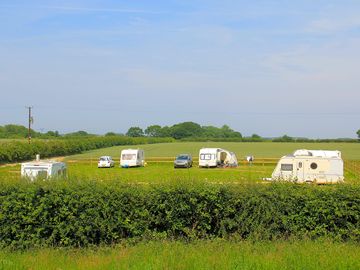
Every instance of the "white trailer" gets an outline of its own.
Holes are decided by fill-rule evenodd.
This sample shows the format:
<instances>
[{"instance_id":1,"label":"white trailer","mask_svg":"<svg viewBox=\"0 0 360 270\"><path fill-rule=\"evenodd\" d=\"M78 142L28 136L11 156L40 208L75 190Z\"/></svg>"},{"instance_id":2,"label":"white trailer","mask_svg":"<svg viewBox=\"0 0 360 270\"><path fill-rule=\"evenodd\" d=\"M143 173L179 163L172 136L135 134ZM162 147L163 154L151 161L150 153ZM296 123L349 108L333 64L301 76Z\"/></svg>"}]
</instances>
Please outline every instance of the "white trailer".
<instances>
[{"instance_id":1,"label":"white trailer","mask_svg":"<svg viewBox=\"0 0 360 270\"><path fill-rule=\"evenodd\" d=\"M224 149L218 148L202 148L199 152L199 167L208 167L206 168L213 167L237 167L238 165L237 159L235 153L229 151Z\"/></svg>"},{"instance_id":2,"label":"white trailer","mask_svg":"<svg viewBox=\"0 0 360 270\"><path fill-rule=\"evenodd\" d=\"M140 167L144 166L145 162L144 150L140 149L125 149L121 151L120 160L120 166L124 168L133 167Z\"/></svg>"},{"instance_id":3,"label":"white trailer","mask_svg":"<svg viewBox=\"0 0 360 270\"><path fill-rule=\"evenodd\" d=\"M67 167L65 163L51 160L47 160L39 161L41 160L37 160L35 161L22 163L21 166L21 176L29 179L33 181L38 178L43 179L47 179L62 178L66 177L66 173Z\"/></svg>"},{"instance_id":4,"label":"white trailer","mask_svg":"<svg viewBox=\"0 0 360 270\"><path fill-rule=\"evenodd\" d=\"M344 182L343 169L343 162L340 151L309 150L302 149L300 150L296 150L293 154L284 156L280 159L273 173L271 178L266 180L278 180L298 182L302 183L305 182L323 184Z\"/></svg>"}]
</instances>

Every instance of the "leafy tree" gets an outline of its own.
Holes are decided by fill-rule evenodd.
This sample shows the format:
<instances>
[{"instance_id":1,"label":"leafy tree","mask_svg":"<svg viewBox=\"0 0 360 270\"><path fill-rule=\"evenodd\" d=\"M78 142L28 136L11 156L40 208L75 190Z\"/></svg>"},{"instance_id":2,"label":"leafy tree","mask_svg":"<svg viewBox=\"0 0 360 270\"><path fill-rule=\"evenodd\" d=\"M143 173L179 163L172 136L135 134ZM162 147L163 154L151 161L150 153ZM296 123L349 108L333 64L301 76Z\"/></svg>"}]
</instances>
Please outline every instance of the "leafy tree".
<instances>
[{"instance_id":1,"label":"leafy tree","mask_svg":"<svg viewBox=\"0 0 360 270\"><path fill-rule=\"evenodd\" d=\"M184 122L172 126L170 129L170 133L173 138L178 139L189 137L194 137L201 136L202 130L201 126L199 124L192 122Z\"/></svg>"},{"instance_id":2,"label":"leafy tree","mask_svg":"<svg viewBox=\"0 0 360 270\"><path fill-rule=\"evenodd\" d=\"M126 134L126 136L133 137L140 137L144 136L144 134L143 130L139 127L130 127Z\"/></svg>"},{"instance_id":3,"label":"leafy tree","mask_svg":"<svg viewBox=\"0 0 360 270\"><path fill-rule=\"evenodd\" d=\"M251 138L254 139L262 139L260 138L262 137L257 134L252 134Z\"/></svg>"},{"instance_id":4,"label":"leafy tree","mask_svg":"<svg viewBox=\"0 0 360 270\"><path fill-rule=\"evenodd\" d=\"M233 138L237 137L242 138L242 136L240 132L237 132L233 130L227 125L223 125L221 128L222 131L224 135L224 137L229 138Z\"/></svg>"},{"instance_id":5,"label":"leafy tree","mask_svg":"<svg viewBox=\"0 0 360 270\"><path fill-rule=\"evenodd\" d=\"M28 128L24 126L20 125L9 124L0 128L0 137L3 138L24 138L28 136ZM31 130L31 136L33 137L37 137L41 134L33 130Z\"/></svg>"},{"instance_id":6,"label":"leafy tree","mask_svg":"<svg viewBox=\"0 0 360 270\"><path fill-rule=\"evenodd\" d=\"M58 131L49 131L43 135L46 135L44 136L53 137L59 137L60 135Z\"/></svg>"},{"instance_id":7,"label":"leafy tree","mask_svg":"<svg viewBox=\"0 0 360 270\"><path fill-rule=\"evenodd\" d=\"M88 133L85 131L80 130L80 131L75 132L71 133L68 133L64 136L69 137L80 137L93 136L93 135Z\"/></svg>"},{"instance_id":8,"label":"leafy tree","mask_svg":"<svg viewBox=\"0 0 360 270\"><path fill-rule=\"evenodd\" d=\"M360 141L360 128L357 132L357 134Z\"/></svg>"},{"instance_id":9,"label":"leafy tree","mask_svg":"<svg viewBox=\"0 0 360 270\"><path fill-rule=\"evenodd\" d=\"M203 132L203 136L207 138L223 138L224 136L224 134L222 130L216 127L212 126L203 126L202 128Z\"/></svg>"},{"instance_id":10,"label":"leafy tree","mask_svg":"<svg viewBox=\"0 0 360 270\"><path fill-rule=\"evenodd\" d=\"M293 142L294 140L295 139L287 135L285 135L279 138L274 139L273 141L276 142Z\"/></svg>"},{"instance_id":11,"label":"leafy tree","mask_svg":"<svg viewBox=\"0 0 360 270\"><path fill-rule=\"evenodd\" d=\"M162 137L162 129L160 125L152 125L148 127L145 130L145 134L150 137Z\"/></svg>"}]
</instances>

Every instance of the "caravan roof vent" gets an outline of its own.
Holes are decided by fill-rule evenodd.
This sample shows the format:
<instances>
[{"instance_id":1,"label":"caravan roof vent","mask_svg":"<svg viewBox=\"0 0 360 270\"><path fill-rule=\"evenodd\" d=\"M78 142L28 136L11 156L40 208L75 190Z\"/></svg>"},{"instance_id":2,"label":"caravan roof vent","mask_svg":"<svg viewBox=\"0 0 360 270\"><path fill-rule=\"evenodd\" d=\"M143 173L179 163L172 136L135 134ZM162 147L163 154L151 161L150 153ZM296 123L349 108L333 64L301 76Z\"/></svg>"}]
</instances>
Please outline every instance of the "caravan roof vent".
<instances>
[{"instance_id":1,"label":"caravan roof vent","mask_svg":"<svg viewBox=\"0 0 360 270\"><path fill-rule=\"evenodd\" d=\"M297 150L292 154L295 156L312 156L312 154L309 150L303 149L299 149L301 150Z\"/></svg>"}]
</instances>

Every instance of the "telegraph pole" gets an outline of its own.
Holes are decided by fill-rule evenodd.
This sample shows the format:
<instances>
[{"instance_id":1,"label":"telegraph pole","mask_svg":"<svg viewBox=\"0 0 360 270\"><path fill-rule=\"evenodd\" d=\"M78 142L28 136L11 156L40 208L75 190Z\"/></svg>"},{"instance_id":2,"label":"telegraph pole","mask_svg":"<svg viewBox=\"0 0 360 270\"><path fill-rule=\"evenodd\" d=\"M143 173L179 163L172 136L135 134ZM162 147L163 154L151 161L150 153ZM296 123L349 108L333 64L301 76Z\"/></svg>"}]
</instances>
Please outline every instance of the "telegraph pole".
<instances>
[{"instance_id":1,"label":"telegraph pole","mask_svg":"<svg viewBox=\"0 0 360 270\"><path fill-rule=\"evenodd\" d=\"M30 145L31 141L31 124L33 121L32 114L31 116L31 111L32 107L30 106L25 108L29 109L28 110L28 142Z\"/></svg>"}]
</instances>

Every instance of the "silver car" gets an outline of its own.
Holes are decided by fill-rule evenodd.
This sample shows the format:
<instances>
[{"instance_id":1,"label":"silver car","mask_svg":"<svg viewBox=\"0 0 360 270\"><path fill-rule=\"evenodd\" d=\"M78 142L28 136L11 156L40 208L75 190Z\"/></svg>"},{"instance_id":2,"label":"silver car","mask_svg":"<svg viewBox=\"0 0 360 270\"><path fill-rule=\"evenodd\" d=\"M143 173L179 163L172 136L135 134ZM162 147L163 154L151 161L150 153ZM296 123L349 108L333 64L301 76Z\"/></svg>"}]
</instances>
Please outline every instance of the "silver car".
<instances>
[{"instance_id":1,"label":"silver car","mask_svg":"<svg viewBox=\"0 0 360 270\"><path fill-rule=\"evenodd\" d=\"M193 162L192 160L192 156L189 154L181 154L177 156L174 161L174 168L188 168L192 167Z\"/></svg>"},{"instance_id":2,"label":"silver car","mask_svg":"<svg viewBox=\"0 0 360 270\"><path fill-rule=\"evenodd\" d=\"M98 168L107 168L114 167L114 162L111 156L104 156L100 157L100 158L98 162Z\"/></svg>"}]
</instances>

